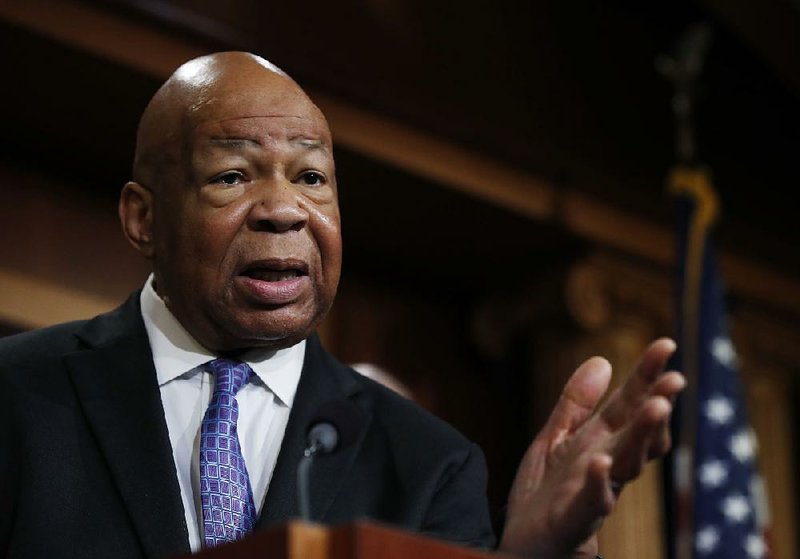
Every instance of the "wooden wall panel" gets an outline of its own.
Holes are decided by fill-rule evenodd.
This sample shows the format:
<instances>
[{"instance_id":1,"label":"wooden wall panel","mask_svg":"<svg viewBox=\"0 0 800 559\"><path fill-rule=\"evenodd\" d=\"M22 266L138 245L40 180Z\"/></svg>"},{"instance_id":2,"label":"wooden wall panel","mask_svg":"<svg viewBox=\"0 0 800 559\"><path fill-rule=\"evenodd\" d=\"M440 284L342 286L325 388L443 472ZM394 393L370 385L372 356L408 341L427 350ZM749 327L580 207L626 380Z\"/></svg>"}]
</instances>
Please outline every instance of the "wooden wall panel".
<instances>
[{"instance_id":1,"label":"wooden wall panel","mask_svg":"<svg viewBox=\"0 0 800 559\"><path fill-rule=\"evenodd\" d=\"M795 462L797 440L792 411L795 407L792 401L796 377L755 364L748 377L748 391L752 421L759 443L759 465L766 482L771 529L770 533L776 559L797 557L796 514L795 498L797 494L796 478L797 466Z\"/></svg>"},{"instance_id":2,"label":"wooden wall panel","mask_svg":"<svg viewBox=\"0 0 800 559\"><path fill-rule=\"evenodd\" d=\"M124 238L116 214L115 190L103 197L94 196L67 182L30 171L24 171L6 163L0 165L0 227L0 319L10 324L28 328L47 325L62 321L88 317L111 308L122 302L129 292L141 286L149 270L149 264L137 255Z\"/></svg>"}]
</instances>

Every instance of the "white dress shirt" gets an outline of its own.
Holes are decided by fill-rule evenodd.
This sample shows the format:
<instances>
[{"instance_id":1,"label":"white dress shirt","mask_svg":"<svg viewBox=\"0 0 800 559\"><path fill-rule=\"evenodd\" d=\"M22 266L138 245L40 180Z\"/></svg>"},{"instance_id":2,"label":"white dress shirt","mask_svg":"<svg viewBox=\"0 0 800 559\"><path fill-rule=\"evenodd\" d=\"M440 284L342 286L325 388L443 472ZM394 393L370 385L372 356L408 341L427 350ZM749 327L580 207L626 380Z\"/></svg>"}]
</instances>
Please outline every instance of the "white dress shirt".
<instances>
[{"instance_id":1,"label":"white dress shirt","mask_svg":"<svg viewBox=\"0 0 800 559\"><path fill-rule=\"evenodd\" d=\"M202 513L199 488L199 436L202 419L211 397L214 383L212 374L201 369L201 365L217 357L198 343L180 324L154 290L152 274L142 290L140 299L143 319L151 347L183 502L191 549L196 551L202 548ZM304 340L294 346L276 351L250 350L239 358L248 363L255 373L237 395L239 407L238 431L257 510L261 510L277 458L303 366L305 345Z\"/></svg>"}]
</instances>

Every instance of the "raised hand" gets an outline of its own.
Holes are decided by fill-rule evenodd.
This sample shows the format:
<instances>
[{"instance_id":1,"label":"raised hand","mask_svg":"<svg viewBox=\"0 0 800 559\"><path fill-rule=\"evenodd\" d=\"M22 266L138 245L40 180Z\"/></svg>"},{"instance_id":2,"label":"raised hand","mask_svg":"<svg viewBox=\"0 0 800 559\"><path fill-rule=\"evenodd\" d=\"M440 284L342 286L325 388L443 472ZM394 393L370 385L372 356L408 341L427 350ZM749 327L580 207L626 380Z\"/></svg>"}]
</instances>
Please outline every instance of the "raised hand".
<instances>
[{"instance_id":1,"label":"raised hand","mask_svg":"<svg viewBox=\"0 0 800 559\"><path fill-rule=\"evenodd\" d=\"M596 409L608 389L612 366L602 357L591 357L576 370L566 384L559 400L544 427L536 437L523 458L510 492L505 526L499 549L534 559L573 559L594 558L597 551L596 533L605 517L612 512L623 485L637 477L647 461L664 455L670 448L669 421L674 399L686 384L679 372L664 372L666 362L675 349L675 342L663 337L653 342L643 353L634 370L622 386L614 390L600 409Z\"/></svg>"}]
</instances>

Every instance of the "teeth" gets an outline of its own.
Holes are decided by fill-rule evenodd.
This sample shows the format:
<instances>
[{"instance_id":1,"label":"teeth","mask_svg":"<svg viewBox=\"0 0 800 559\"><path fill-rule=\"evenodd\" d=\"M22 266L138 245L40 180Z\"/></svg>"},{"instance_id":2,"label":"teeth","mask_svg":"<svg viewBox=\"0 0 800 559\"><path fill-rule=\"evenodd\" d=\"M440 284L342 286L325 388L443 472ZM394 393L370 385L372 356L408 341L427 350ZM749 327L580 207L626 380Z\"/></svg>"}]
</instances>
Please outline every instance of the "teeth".
<instances>
[{"instance_id":1,"label":"teeth","mask_svg":"<svg viewBox=\"0 0 800 559\"><path fill-rule=\"evenodd\" d=\"M295 270L287 270L277 271L262 269L249 270L247 275L253 278L263 281L276 282L289 280L298 277L298 272Z\"/></svg>"}]
</instances>

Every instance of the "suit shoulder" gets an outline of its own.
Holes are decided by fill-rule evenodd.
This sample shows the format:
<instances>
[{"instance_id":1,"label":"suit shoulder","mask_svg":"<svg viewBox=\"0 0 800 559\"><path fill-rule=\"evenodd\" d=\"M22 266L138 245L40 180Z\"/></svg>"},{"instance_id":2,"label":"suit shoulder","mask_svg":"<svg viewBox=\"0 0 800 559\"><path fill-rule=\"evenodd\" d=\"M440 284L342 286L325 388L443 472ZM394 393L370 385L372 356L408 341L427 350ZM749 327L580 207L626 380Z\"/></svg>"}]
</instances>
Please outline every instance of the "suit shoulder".
<instances>
[{"instance_id":1,"label":"suit shoulder","mask_svg":"<svg viewBox=\"0 0 800 559\"><path fill-rule=\"evenodd\" d=\"M146 336L139 308L138 292L133 292L127 301L117 308L85 320L78 320L32 330L0 339L0 370L11 368L32 368L39 369L53 364L56 360L60 362L64 355L73 351L84 349L90 346L99 347L117 340L122 335Z\"/></svg>"},{"instance_id":2,"label":"suit shoulder","mask_svg":"<svg viewBox=\"0 0 800 559\"><path fill-rule=\"evenodd\" d=\"M0 339L0 370L20 368L26 368L44 363L55 358L59 358L65 353L79 348L81 344L76 334L88 321L80 320L32 330L9 336Z\"/></svg>"}]
</instances>

